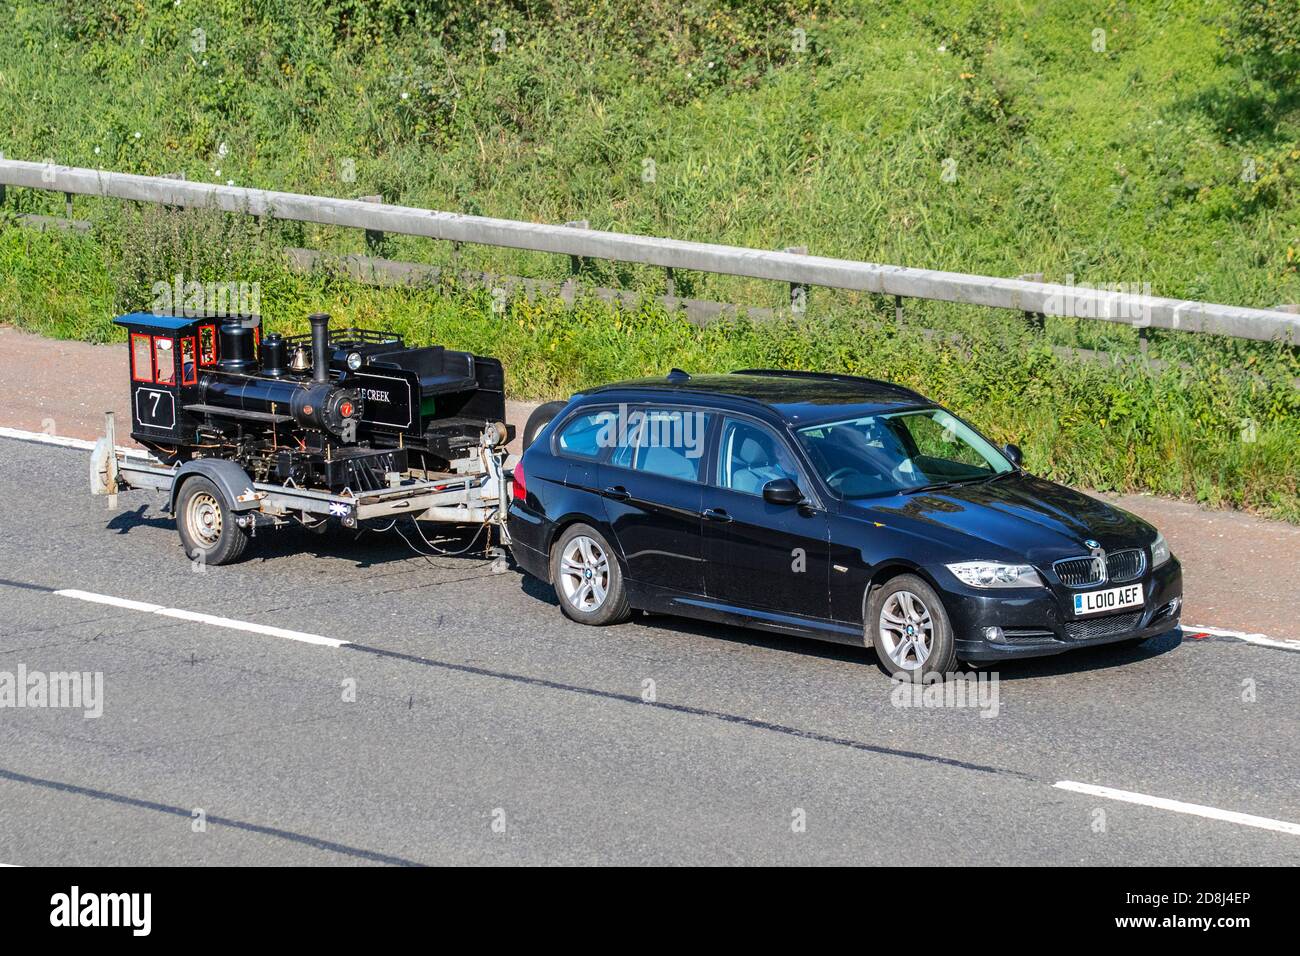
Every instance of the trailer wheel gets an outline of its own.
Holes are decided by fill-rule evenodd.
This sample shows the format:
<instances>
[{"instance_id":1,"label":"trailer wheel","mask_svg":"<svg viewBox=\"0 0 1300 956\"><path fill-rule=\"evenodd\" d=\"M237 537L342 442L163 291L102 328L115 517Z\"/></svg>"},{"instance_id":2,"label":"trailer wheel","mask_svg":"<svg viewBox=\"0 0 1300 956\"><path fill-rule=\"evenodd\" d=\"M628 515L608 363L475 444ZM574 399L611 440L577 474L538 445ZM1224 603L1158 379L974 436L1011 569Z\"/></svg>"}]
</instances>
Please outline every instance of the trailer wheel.
<instances>
[{"instance_id":1,"label":"trailer wheel","mask_svg":"<svg viewBox=\"0 0 1300 956\"><path fill-rule=\"evenodd\" d=\"M223 492L208 478L197 475L186 480L178 493L175 512L178 531L187 557L207 565L222 565L237 561L243 553L249 541L249 533L236 523L236 516Z\"/></svg>"},{"instance_id":2,"label":"trailer wheel","mask_svg":"<svg viewBox=\"0 0 1300 956\"><path fill-rule=\"evenodd\" d=\"M526 450L533 443L537 436L566 406L568 402L560 401L553 401L538 406L528 417L521 440L522 449Z\"/></svg>"}]
</instances>

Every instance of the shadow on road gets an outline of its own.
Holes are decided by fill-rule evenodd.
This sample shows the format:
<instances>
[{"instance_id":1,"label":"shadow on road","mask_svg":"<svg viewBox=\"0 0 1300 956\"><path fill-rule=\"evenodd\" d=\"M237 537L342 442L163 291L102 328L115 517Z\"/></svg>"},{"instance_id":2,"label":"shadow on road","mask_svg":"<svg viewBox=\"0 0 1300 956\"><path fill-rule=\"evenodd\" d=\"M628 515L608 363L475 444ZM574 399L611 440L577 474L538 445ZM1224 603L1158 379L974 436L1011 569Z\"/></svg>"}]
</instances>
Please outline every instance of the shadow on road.
<instances>
[{"instance_id":1,"label":"shadow on road","mask_svg":"<svg viewBox=\"0 0 1300 956\"><path fill-rule=\"evenodd\" d=\"M874 649L787 636L748 628L662 615L638 615L626 627L651 627L808 657L869 666L882 675ZM1107 645L1080 648L1051 656L984 664L978 669L998 672L1000 680L1020 680L1042 678L1121 667L1164 655L1182 645L1182 632L1177 630L1135 645ZM545 598L555 605L554 593L542 582L533 582L545 591ZM972 664L961 663L961 670L973 670Z\"/></svg>"},{"instance_id":2,"label":"shadow on road","mask_svg":"<svg viewBox=\"0 0 1300 956\"><path fill-rule=\"evenodd\" d=\"M332 523L322 523L318 530L295 524L280 529L261 529L239 565L275 561L303 555L334 558L347 561L362 569L423 557L450 570L464 570L475 565L490 563L494 556L484 553L489 533L476 526L428 526L417 529L411 519L403 519L386 533L368 527L355 532ZM169 513L148 504L114 515L107 523L106 528L123 536L139 529L163 530L176 536L176 519ZM180 552L179 536L171 540Z\"/></svg>"}]
</instances>

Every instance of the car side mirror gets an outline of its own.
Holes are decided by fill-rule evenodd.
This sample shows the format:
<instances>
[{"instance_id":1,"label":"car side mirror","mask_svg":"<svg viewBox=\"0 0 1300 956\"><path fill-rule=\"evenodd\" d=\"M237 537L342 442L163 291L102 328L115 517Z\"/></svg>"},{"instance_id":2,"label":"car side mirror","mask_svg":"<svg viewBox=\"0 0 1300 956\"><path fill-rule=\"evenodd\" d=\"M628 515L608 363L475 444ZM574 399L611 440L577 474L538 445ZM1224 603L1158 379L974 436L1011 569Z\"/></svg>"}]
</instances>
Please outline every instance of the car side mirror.
<instances>
[{"instance_id":1,"label":"car side mirror","mask_svg":"<svg viewBox=\"0 0 1300 956\"><path fill-rule=\"evenodd\" d=\"M1019 446L1015 444L1010 443L1004 446L1004 452L1006 456L1017 468L1021 467L1023 460L1023 453Z\"/></svg>"},{"instance_id":2,"label":"car side mirror","mask_svg":"<svg viewBox=\"0 0 1300 956\"><path fill-rule=\"evenodd\" d=\"M805 498L794 480L786 477L769 480L763 487L763 497L765 501L779 505L797 505Z\"/></svg>"}]
</instances>

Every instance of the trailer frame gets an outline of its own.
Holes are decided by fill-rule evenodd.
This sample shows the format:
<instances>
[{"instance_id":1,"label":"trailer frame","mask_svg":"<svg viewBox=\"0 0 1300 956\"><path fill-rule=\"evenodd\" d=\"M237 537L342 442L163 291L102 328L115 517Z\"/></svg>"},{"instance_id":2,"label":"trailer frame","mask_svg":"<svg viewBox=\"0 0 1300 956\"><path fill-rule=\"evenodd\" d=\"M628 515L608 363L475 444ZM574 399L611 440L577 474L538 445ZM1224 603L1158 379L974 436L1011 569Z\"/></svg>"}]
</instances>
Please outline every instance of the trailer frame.
<instances>
[{"instance_id":1,"label":"trailer frame","mask_svg":"<svg viewBox=\"0 0 1300 956\"><path fill-rule=\"evenodd\" d=\"M114 413L106 412L105 435L97 441L91 453L90 478L91 494L109 496L109 507L116 507L116 495L125 490L167 491L172 511L181 484L193 475L205 475L226 493L239 526L255 531L259 527L280 527L296 519L307 523L308 518L335 519L346 528L360 528L361 522L408 517L421 521L464 526L495 525L502 546L511 544L506 522L512 488L512 474L517 458L506 451L504 430L491 425L484 430L474 456L451 462L452 470L416 478L408 472L390 474L390 487L373 490L331 492L288 484L256 482L236 462L219 458L201 458L169 465L148 452L116 446Z\"/></svg>"}]
</instances>

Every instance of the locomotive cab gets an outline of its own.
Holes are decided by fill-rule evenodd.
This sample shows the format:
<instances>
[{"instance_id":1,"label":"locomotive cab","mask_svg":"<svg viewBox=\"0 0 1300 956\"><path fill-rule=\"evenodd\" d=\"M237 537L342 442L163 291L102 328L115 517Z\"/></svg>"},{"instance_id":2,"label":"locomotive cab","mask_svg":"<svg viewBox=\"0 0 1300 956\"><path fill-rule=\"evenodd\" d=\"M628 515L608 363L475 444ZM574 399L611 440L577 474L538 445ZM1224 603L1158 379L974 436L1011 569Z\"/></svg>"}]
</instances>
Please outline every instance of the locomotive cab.
<instances>
[{"instance_id":1,"label":"locomotive cab","mask_svg":"<svg viewBox=\"0 0 1300 956\"><path fill-rule=\"evenodd\" d=\"M193 317L132 313L115 319L114 323L127 329L129 338L132 437L146 447L174 449L194 442L201 419L186 410L186 405L200 402L200 376L207 370L215 369L222 358L218 320L211 317ZM255 343L260 331L260 317L248 316L236 320L249 330L248 334Z\"/></svg>"}]
</instances>

